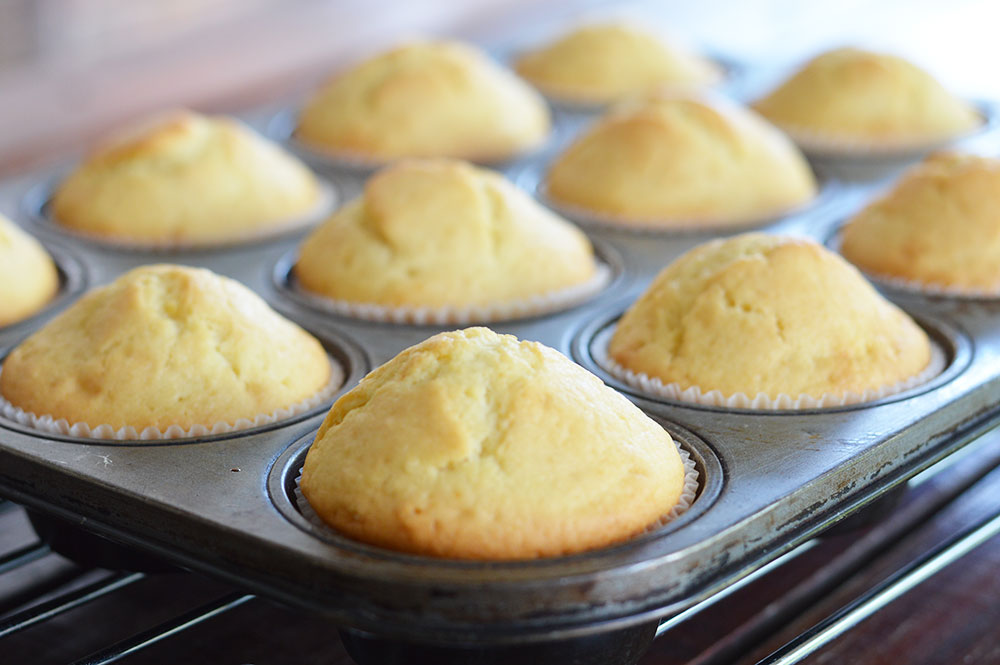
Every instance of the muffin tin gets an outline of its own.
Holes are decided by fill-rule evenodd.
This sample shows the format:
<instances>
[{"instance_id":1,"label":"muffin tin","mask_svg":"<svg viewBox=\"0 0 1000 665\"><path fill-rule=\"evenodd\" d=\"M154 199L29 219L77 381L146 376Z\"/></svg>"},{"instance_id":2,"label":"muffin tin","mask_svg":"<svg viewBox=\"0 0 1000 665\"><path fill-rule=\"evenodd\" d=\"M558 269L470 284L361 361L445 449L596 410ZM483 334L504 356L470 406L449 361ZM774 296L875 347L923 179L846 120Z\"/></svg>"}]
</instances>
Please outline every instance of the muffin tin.
<instances>
[{"instance_id":1,"label":"muffin tin","mask_svg":"<svg viewBox=\"0 0 1000 665\"><path fill-rule=\"evenodd\" d=\"M605 373L592 357L603 332L671 259L712 236L698 233L662 234L584 226L617 275L600 295L566 312L490 325L493 329L551 345L591 370L663 424L694 457L701 477L700 493L691 510L674 523L618 546L572 556L533 561L488 563L434 559L390 552L318 531L300 516L293 501L294 477L329 404L291 420L253 430L191 440L150 443L102 442L39 433L0 418L0 494L123 543L158 553L184 566L206 571L288 604L323 613L348 630L344 642L359 661L389 662L398 643L464 654L485 650L525 664L527 647L539 663L572 647L611 662L594 644L615 644L616 662L634 662L654 635L657 621L721 589L874 500L1000 422L1000 302L960 300L889 291L888 295L917 319L948 356L945 371L927 384L873 403L809 411L749 411L666 403L639 394ZM0 330L1 355L83 292L141 264L166 261L207 267L241 281L321 339L346 372L346 391L369 370L444 327L364 322L323 312L289 291L287 267L304 231L234 247L189 251L141 251L117 249L65 235L44 218L44 201L57 168L0 183L0 208L42 240L60 265L63 288L59 297L35 319ZM873 186L827 179L818 203L764 228L827 240L845 216L871 195ZM558 112L555 139L545 152L506 168L507 175L533 192L543 164L588 120L585 113ZM346 200L360 192L364 173L314 163ZM253 126L281 134L288 112L266 109L243 116ZM447 662L438 650L433 661Z\"/></svg>"}]
</instances>

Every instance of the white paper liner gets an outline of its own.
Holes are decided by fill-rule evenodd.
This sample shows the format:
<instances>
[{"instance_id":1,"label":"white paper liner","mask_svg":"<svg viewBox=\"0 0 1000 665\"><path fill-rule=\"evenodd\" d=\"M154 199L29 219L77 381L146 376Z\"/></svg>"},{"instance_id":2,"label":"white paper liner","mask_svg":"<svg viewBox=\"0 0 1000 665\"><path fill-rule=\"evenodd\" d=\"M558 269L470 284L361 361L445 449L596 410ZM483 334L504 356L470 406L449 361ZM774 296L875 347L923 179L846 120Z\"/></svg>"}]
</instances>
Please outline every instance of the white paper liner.
<instances>
[{"instance_id":1,"label":"white paper liner","mask_svg":"<svg viewBox=\"0 0 1000 665\"><path fill-rule=\"evenodd\" d=\"M197 424L186 428L174 424L162 429L151 426L140 431L131 425L116 429L107 423L91 426L85 422L70 423L64 418L57 419L48 414L40 416L16 406L0 395L0 416L14 422L43 432L88 439L126 441L154 441L201 437L229 433L259 427L288 419L312 409L326 401L344 384L344 372L338 363L331 361L331 378L321 390L307 399L287 407L250 418L241 418L231 422L220 422L210 425Z\"/></svg>"},{"instance_id":2,"label":"white paper liner","mask_svg":"<svg viewBox=\"0 0 1000 665\"><path fill-rule=\"evenodd\" d=\"M595 272L587 281L562 289L524 299L485 305L463 305L435 307L429 306L392 306L331 299L308 291L301 287L291 274L289 288L293 289L297 296L316 308L333 314L382 323L428 325L461 325L502 321L537 316L568 309L590 299L604 289L613 276L610 266L599 261L595 264Z\"/></svg>"},{"instance_id":3,"label":"white paper liner","mask_svg":"<svg viewBox=\"0 0 1000 665\"><path fill-rule=\"evenodd\" d=\"M873 401L909 390L925 383L942 372L947 364L944 352L932 341L931 346L931 357L926 367L918 374L893 384L860 392L826 393L818 397L806 394L794 396L782 393L774 398L762 392L752 397L744 393L726 395L718 390L703 391L699 386L685 387L678 383L663 383L661 379L629 370L610 357L605 344L596 344L592 351L594 359L609 374L631 387L647 395L663 399L717 407L760 410L798 410L837 407Z\"/></svg>"},{"instance_id":4,"label":"white paper liner","mask_svg":"<svg viewBox=\"0 0 1000 665\"><path fill-rule=\"evenodd\" d=\"M231 236L201 240L184 240L174 239L159 241L143 239L124 238L92 233L64 225L46 212L44 216L47 222L61 233L94 243L125 250L136 251L199 250L235 246L254 242L279 236L311 225L325 218L333 209L338 201L337 191L331 183L318 179L318 197L311 209L301 214L271 222L267 226L240 233L235 233Z\"/></svg>"},{"instance_id":5,"label":"white paper liner","mask_svg":"<svg viewBox=\"0 0 1000 665\"><path fill-rule=\"evenodd\" d=\"M545 205L560 214L589 228L612 230L622 230L636 233L661 235L737 231L767 226L789 216L797 214L809 208L817 202L822 194L822 184L819 184L816 194L805 202L745 219L715 219L693 220L631 217L598 212L558 201L549 195L543 181L539 181L537 188L539 197Z\"/></svg>"},{"instance_id":6,"label":"white paper liner","mask_svg":"<svg viewBox=\"0 0 1000 665\"><path fill-rule=\"evenodd\" d=\"M979 132L987 126L988 120L981 111L976 110L980 122L975 126L952 135L929 137L914 136L885 139L877 139L839 135L789 125L777 126L803 151L814 158L843 159L905 160L918 158L925 154L945 147L954 142Z\"/></svg>"},{"instance_id":7,"label":"white paper liner","mask_svg":"<svg viewBox=\"0 0 1000 665\"><path fill-rule=\"evenodd\" d=\"M677 439L673 440L681 459L684 468L685 474L682 490L677 502L668 513L660 518L646 529L647 533L663 527L675 520L689 510L697 497L700 486L700 477L695 463L690 454L680 443ZM299 468L295 479L294 500L296 507L307 522L314 527L331 535L335 535L348 538L325 523L308 501L301 490L302 468Z\"/></svg>"},{"instance_id":8,"label":"white paper liner","mask_svg":"<svg viewBox=\"0 0 1000 665\"><path fill-rule=\"evenodd\" d=\"M925 295L944 296L956 298L969 299L989 300L1000 299L1000 285L990 288L943 284L944 283L927 282L871 272L863 270L864 274L873 281L892 289Z\"/></svg>"}]
</instances>

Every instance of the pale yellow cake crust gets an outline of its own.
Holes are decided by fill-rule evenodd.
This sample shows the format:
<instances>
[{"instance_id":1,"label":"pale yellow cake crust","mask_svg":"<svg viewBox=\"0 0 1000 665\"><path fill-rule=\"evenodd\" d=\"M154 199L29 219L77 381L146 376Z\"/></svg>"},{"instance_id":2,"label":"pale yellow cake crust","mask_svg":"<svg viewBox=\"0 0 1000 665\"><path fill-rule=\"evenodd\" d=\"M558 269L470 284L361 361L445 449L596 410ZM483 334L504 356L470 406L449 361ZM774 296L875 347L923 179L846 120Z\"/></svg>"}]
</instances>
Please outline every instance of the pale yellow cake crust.
<instances>
[{"instance_id":1,"label":"pale yellow cake crust","mask_svg":"<svg viewBox=\"0 0 1000 665\"><path fill-rule=\"evenodd\" d=\"M769 94L753 104L754 108L772 122L803 139L841 139L845 141L866 141L873 145L915 145L946 139L971 130L981 124L981 118L970 105L956 98L926 72L900 57L852 48L839 48L817 56Z\"/></svg>"},{"instance_id":2,"label":"pale yellow cake crust","mask_svg":"<svg viewBox=\"0 0 1000 665\"><path fill-rule=\"evenodd\" d=\"M59 288L59 276L53 260L37 241L4 216L0 215L0 326L6 326L22 320L36 313L53 299Z\"/></svg>"},{"instance_id":3,"label":"pale yellow cake crust","mask_svg":"<svg viewBox=\"0 0 1000 665\"><path fill-rule=\"evenodd\" d=\"M877 275L894 277L916 282L968 289L1000 292L1000 159L952 153L942 153L929 158L906 173L887 195L870 204L845 225L840 251L846 258L864 270Z\"/></svg>"},{"instance_id":4,"label":"pale yellow cake crust","mask_svg":"<svg viewBox=\"0 0 1000 665\"><path fill-rule=\"evenodd\" d=\"M857 393L892 385L921 373L931 361L931 346L925 333L906 314L880 296L854 267L820 245L804 239L753 233L702 244L680 257L658 275L648 289L620 320L609 346L610 357L628 369L683 386L753 396L765 392L769 397Z\"/></svg>"},{"instance_id":5,"label":"pale yellow cake crust","mask_svg":"<svg viewBox=\"0 0 1000 665\"><path fill-rule=\"evenodd\" d=\"M17 407L40 416L45 414L74 423L134 428L208 425L266 414L302 402L319 392L332 377L329 357L316 339L269 308L263 300L241 284L204 269L165 265L137 267L110 284L93 290L10 352L0 374L0 394Z\"/></svg>"},{"instance_id":6,"label":"pale yellow cake crust","mask_svg":"<svg viewBox=\"0 0 1000 665\"><path fill-rule=\"evenodd\" d=\"M732 225L756 223L807 203L816 195L816 182L805 159L788 139L754 113L724 100L673 94L624 104L607 114L557 158L546 176L547 194L554 202L623 221L641 221L653 226Z\"/></svg>"},{"instance_id":7,"label":"pale yellow cake crust","mask_svg":"<svg viewBox=\"0 0 1000 665\"><path fill-rule=\"evenodd\" d=\"M681 495L685 472L675 445L663 428L588 372L550 348L478 327L436 335L406 350L368 376L334 404L306 458L301 487L312 508L334 529L363 542L415 554L472 559L519 559L570 554L623 541L646 530L668 514Z\"/></svg>"},{"instance_id":8,"label":"pale yellow cake crust","mask_svg":"<svg viewBox=\"0 0 1000 665\"><path fill-rule=\"evenodd\" d=\"M636 25L618 22L607 22L581 26L542 48L522 54L515 62L515 71L551 98L569 102L597 104L618 101L632 95L649 92L662 87L695 87L709 85L723 78L720 68L712 62L672 44L654 33Z\"/></svg>"},{"instance_id":9,"label":"pale yellow cake crust","mask_svg":"<svg viewBox=\"0 0 1000 665\"><path fill-rule=\"evenodd\" d=\"M222 117L207 117L185 111L177 111L152 119L97 148L59 185L52 198L52 214L58 223L70 229L113 242L163 244L212 244L255 237L281 228L293 220L311 214L322 202L322 191L314 176L301 162L234 119Z\"/></svg>"},{"instance_id":10,"label":"pale yellow cake crust","mask_svg":"<svg viewBox=\"0 0 1000 665\"><path fill-rule=\"evenodd\" d=\"M485 54L467 44L443 42L415 42L384 52L338 75L313 95L300 114L295 136L303 143L324 151L382 163L401 157L454 157L483 162L501 161L538 148L550 133L550 115L544 101L531 87L490 60Z\"/></svg>"},{"instance_id":11,"label":"pale yellow cake crust","mask_svg":"<svg viewBox=\"0 0 1000 665\"><path fill-rule=\"evenodd\" d=\"M347 205L320 226L304 242L294 271L303 288L336 300L387 305L445 306L500 303L541 295L586 282L595 275L595 262L590 241L577 228L548 211L496 173L451 160L404 161L380 171L367 182L363 196Z\"/></svg>"}]
</instances>

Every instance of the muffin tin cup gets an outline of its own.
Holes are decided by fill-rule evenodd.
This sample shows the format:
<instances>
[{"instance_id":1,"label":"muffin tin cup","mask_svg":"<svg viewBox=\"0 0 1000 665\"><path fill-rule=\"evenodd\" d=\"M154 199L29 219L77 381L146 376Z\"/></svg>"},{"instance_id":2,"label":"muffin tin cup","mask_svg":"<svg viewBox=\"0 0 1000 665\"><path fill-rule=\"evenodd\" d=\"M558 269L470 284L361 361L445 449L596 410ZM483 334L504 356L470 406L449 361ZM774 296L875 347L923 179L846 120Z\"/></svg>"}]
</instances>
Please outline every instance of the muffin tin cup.
<instances>
[{"instance_id":1,"label":"muffin tin cup","mask_svg":"<svg viewBox=\"0 0 1000 665\"><path fill-rule=\"evenodd\" d=\"M974 127L949 136L901 138L890 140L878 140L840 135L794 126L778 126L809 158L824 161L898 162L902 163L918 159L927 154L986 131L994 126L997 121L996 108L991 104L976 101L972 102L981 122Z\"/></svg>"},{"instance_id":2,"label":"muffin tin cup","mask_svg":"<svg viewBox=\"0 0 1000 665\"><path fill-rule=\"evenodd\" d=\"M776 396L761 393L751 396L741 392L727 395L717 389L708 389L698 386L685 386L679 383L665 383L659 378L632 371L611 358L604 343L596 342L593 352L595 361L610 374L630 387L644 394L655 398L715 407L761 410L807 410L839 407L876 401L914 389L938 376L947 366L945 354L935 343L931 342L931 356L927 366L918 374L889 385L868 389L862 392L848 391L837 393L825 393L817 397L809 394L790 395L782 393ZM603 333L610 339L611 329Z\"/></svg>"},{"instance_id":3,"label":"muffin tin cup","mask_svg":"<svg viewBox=\"0 0 1000 665\"><path fill-rule=\"evenodd\" d=\"M341 202L340 192L333 182L318 177L318 197L316 203L306 212L272 221L266 226L222 238L214 238L201 241L174 239L159 241L117 237L89 232L64 225L55 217L51 208L51 200L55 186L55 180L44 183L27 194L22 205L41 227L52 233L57 233L70 239L78 240L116 250L136 252L167 252L215 250L268 241L313 226L327 217Z\"/></svg>"},{"instance_id":4,"label":"muffin tin cup","mask_svg":"<svg viewBox=\"0 0 1000 665\"><path fill-rule=\"evenodd\" d=\"M452 325L459 326L515 320L539 316L570 309L593 298L606 289L614 277L614 272L610 265L598 262L593 276L585 282L562 289L524 299L492 304L433 307L427 306L391 306L372 303L363 303L332 299L308 291L301 287L291 271L287 271L283 281L287 289L294 293L294 297L313 309L340 316L381 323L420 325Z\"/></svg>"},{"instance_id":5,"label":"muffin tin cup","mask_svg":"<svg viewBox=\"0 0 1000 665\"><path fill-rule=\"evenodd\" d=\"M50 414L39 415L17 407L0 394L0 416L19 425L47 434L53 434L85 439L125 441L156 441L182 439L192 439L209 436L214 436L258 428L294 418L315 409L329 400L344 385L345 373L338 363L330 360L331 376L327 384L311 397L286 407L249 418L240 418L231 422L223 421L212 424L197 424L187 427L175 424L162 428L150 426L140 430L132 426L115 427L109 424L90 425L84 422L70 422L64 418L57 418Z\"/></svg>"},{"instance_id":6,"label":"muffin tin cup","mask_svg":"<svg viewBox=\"0 0 1000 665\"><path fill-rule=\"evenodd\" d=\"M701 486L700 475L695 462L691 455L676 438L674 443L679 454L684 468L684 480L681 493L677 502L668 513L646 529L646 533L652 533L666 526L678 518L690 509L700 493ZM325 523L308 501L301 489L302 468L300 467L295 475L294 504L299 513L316 529L320 532L325 532L331 535L337 534L336 530Z\"/></svg>"},{"instance_id":7,"label":"muffin tin cup","mask_svg":"<svg viewBox=\"0 0 1000 665\"><path fill-rule=\"evenodd\" d=\"M863 270L864 275L878 285L892 290L934 297L941 297L968 300L985 300L992 301L1000 299L1000 285L993 288L981 288L920 281L871 272Z\"/></svg>"}]
</instances>

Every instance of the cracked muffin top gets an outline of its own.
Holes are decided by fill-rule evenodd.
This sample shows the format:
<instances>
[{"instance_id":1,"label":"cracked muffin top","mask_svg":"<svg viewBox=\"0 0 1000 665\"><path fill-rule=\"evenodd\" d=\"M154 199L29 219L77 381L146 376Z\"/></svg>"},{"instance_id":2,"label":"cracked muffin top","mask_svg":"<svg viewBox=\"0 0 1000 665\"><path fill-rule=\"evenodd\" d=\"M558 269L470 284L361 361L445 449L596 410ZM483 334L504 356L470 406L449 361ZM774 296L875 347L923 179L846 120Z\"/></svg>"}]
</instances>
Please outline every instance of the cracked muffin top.
<instances>
[{"instance_id":1,"label":"cracked muffin top","mask_svg":"<svg viewBox=\"0 0 1000 665\"><path fill-rule=\"evenodd\" d=\"M816 195L816 184L807 162L788 138L752 112L727 100L688 95L664 94L619 105L606 114L555 160L546 177L547 195L556 203L605 217L610 221L635 222L654 227L755 224L806 203Z\"/></svg>"},{"instance_id":2,"label":"cracked muffin top","mask_svg":"<svg viewBox=\"0 0 1000 665\"><path fill-rule=\"evenodd\" d=\"M53 299L59 288L59 277L54 263L43 247L33 238L4 216L0 214L0 326L10 325L33 315Z\"/></svg>"},{"instance_id":3,"label":"cracked muffin top","mask_svg":"<svg viewBox=\"0 0 1000 665\"><path fill-rule=\"evenodd\" d=\"M583 233L536 202L496 173L453 160L407 160L386 168L369 179L362 196L346 205L320 226L304 241L294 271L303 289L337 300L395 306L485 305L529 298L580 284L594 276L596 266L590 242Z\"/></svg>"},{"instance_id":4,"label":"cracked muffin top","mask_svg":"<svg viewBox=\"0 0 1000 665\"><path fill-rule=\"evenodd\" d=\"M400 46L376 56L334 77L307 102L299 117L295 135L304 145L381 164L402 157L454 157L483 162L504 160L539 147L549 134L550 120L547 105L529 85L495 63L477 49L459 42L423 41Z\"/></svg>"},{"instance_id":5,"label":"cracked muffin top","mask_svg":"<svg viewBox=\"0 0 1000 665\"><path fill-rule=\"evenodd\" d=\"M374 371L332 406L306 458L300 487L311 506L328 525L350 537L379 546L416 554L467 559L522 559L569 554L620 542L645 531L667 516L680 497L684 481L684 467L669 434L624 397L553 349L479 327L438 334L408 349Z\"/></svg>"},{"instance_id":6,"label":"cracked muffin top","mask_svg":"<svg viewBox=\"0 0 1000 665\"><path fill-rule=\"evenodd\" d=\"M186 111L175 111L151 119L109 139L92 152L57 188L50 203L55 222L76 232L114 242L157 245L207 245L247 239L278 230L293 220L313 212L323 203L322 193L314 176L302 162L232 118L208 117Z\"/></svg>"},{"instance_id":7,"label":"cracked muffin top","mask_svg":"<svg viewBox=\"0 0 1000 665\"><path fill-rule=\"evenodd\" d=\"M316 339L269 308L261 298L237 282L204 269L167 265L136 267L108 285L94 289L14 349L5 360L0 375L0 395L24 411L77 423L135 428L204 425L247 419L291 406L313 396L332 379L328 355Z\"/></svg>"},{"instance_id":8,"label":"cracked muffin top","mask_svg":"<svg viewBox=\"0 0 1000 665\"><path fill-rule=\"evenodd\" d=\"M570 102L587 103L604 103L616 101L663 87L688 87L709 85L721 79L721 72L715 64L668 42L652 32L640 26L622 22L606 22L581 26L545 47L523 54L516 61L514 70L551 98Z\"/></svg>"},{"instance_id":9,"label":"cracked muffin top","mask_svg":"<svg viewBox=\"0 0 1000 665\"><path fill-rule=\"evenodd\" d=\"M814 396L864 391L889 386L920 374L930 363L931 349L927 335L902 311L882 297L856 270L837 255L810 240L755 233L705 243L684 254L662 271L619 321L608 350L611 357L627 369L686 387L720 391L724 394Z\"/></svg>"},{"instance_id":10,"label":"cracked muffin top","mask_svg":"<svg viewBox=\"0 0 1000 665\"><path fill-rule=\"evenodd\" d=\"M880 145L905 147L952 137L975 128L982 121L973 108L952 95L928 73L900 57L853 48L840 48L818 55L773 91L753 104L754 109L798 139L823 138Z\"/></svg>"},{"instance_id":11,"label":"cracked muffin top","mask_svg":"<svg viewBox=\"0 0 1000 665\"><path fill-rule=\"evenodd\" d=\"M907 172L887 195L871 203L847 223L843 231L840 253L861 269L876 275L965 290L1000 291L1000 159L953 153L940 153L930 157Z\"/></svg>"}]
</instances>

